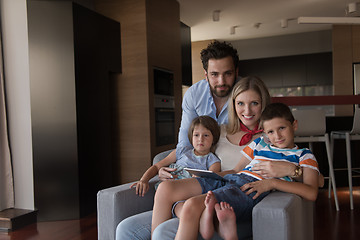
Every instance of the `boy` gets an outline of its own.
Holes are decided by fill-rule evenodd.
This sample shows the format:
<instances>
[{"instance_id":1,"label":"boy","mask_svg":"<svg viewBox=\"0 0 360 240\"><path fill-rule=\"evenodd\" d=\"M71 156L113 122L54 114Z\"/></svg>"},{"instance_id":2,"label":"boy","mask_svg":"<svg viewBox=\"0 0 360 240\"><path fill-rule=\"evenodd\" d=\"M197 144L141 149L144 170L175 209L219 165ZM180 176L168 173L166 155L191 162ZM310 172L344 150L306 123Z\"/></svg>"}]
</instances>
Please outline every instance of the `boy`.
<instances>
[{"instance_id":1,"label":"boy","mask_svg":"<svg viewBox=\"0 0 360 240\"><path fill-rule=\"evenodd\" d=\"M279 103L275 103L267 106L262 115L260 121L268 140L263 137L258 138L248 145L242 152L239 163L247 161L248 165L242 170L237 167L234 170L235 174L228 174L224 176L225 181L219 181L211 179L201 178L197 178L198 184L194 183L193 186L186 185L188 193L184 190L184 194L177 197L189 198L184 205L180 217L180 225L175 239L196 239L199 229L203 238L207 239L211 238L214 232L214 227L213 220L215 205L219 201L220 205L216 205L216 213L219 214L219 235L226 239L230 239L234 238L234 231L230 234L229 227L233 221L227 217L223 219L222 215L223 211L232 207L235 213L237 221L250 221L253 207L272 190L279 190L285 192L294 193L308 200L315 201L318 193L318 169L316 160L312 153L307 149L299 149L294 143L294 133L297 128L297 121L294 119L290 110L286 105ZM289 161L303 169L303 183L299 182L293 182L291 177L285 177L281 179L267 179L260 175L253 172L252 169L253 165L262 161ZM203 195L193 197L195 192L199 191L199 185ZM220 202L226 202L226 205Z\"/></svg>"},{"instance_id":2,"label":"boy","mask_svg":"<svg viewBox=\"0 0 360 240\"><path fill-rule=\"evenodd\" d=\"M258 175L259 181L244 184L240 189L248 195L256 192L252 199L256 199L262 192L274 189L286 192L292 192L314 201L317 196L317 177L314 173L318 170L315 158L308 149L298 149L294 142L294 133L297 129L297 122L294 118L290 110L285 104L279 103L273 103L266 107L260 119L260 123L270 143L267 143L263 137L257 139L244 149L243 153L251 162L243 171L251 171L251 167L260 161L270 161L285 160L301 165L304 169L304 183L291 183L282 181L278 179L265 179ZM230 204L224 202L218 203L213 192L209 191L207 195L204 203L206 207L200 219L200 231L204 239L210 239L214 232L213 219L214 211L216 212L219 223L219 233L223 238L228 240L237 238L235 215L233 210ZM292 189L297 185L299 189ZM292 180L284 178L284 180Z\"/></svg>"}]
</instances>

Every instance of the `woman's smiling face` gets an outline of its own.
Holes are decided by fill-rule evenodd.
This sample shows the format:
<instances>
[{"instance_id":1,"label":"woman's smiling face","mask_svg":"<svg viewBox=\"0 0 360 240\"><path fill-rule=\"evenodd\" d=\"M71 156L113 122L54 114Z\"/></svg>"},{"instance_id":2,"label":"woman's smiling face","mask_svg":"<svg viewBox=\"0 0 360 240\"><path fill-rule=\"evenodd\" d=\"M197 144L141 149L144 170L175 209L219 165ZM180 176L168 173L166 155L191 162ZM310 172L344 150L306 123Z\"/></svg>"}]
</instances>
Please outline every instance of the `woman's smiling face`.
<instances>
[{"instance_id":1,"label":"woman's smiling face","mask_svg":"<svg viewBox=\"0 0 360 240\"><path fill-rule=\"evenodd\" d=\"M243 92L238 95L235 99L235 107L237 115L240 120L248 129L253 130L258 123L261 115L262 109L261 102L261 98L259 94L255 91L250 89L248 90Z\"/></svg>"}]
</instances>

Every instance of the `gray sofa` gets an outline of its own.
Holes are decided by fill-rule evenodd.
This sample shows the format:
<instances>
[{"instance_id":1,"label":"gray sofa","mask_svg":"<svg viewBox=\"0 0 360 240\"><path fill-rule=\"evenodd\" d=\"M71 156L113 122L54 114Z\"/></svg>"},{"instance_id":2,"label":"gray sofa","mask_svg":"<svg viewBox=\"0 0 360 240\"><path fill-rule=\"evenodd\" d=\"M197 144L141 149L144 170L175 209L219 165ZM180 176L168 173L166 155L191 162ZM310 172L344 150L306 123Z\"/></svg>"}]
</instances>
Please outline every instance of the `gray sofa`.
<instances>
[{"instance_id":1,"label":"gray sofa","mask_svg":"<svg viewBox=\"0 0 360 240\"><path fill-rule=\"evenodd\" d=\"M252 233L252 239L257 240L261 240L265 239L270 240L299 240L303 239L309 240L313 240L313 213L314 203L303 199L297 195L280 192L272 192L253 208ZM150 181L151 186L148 193L143 197L138 197L133 190L128 187L133 183L129 183L99 191L97 197L97 213L98 235L98 240L114 240L116 228L119 222L128 217L139 213L151 210L153 206L154 189L153 186L157 181L157 176ZM153 162L156 162L167 156L170 150L156 155ZM250 228L249 224L244 224L238 228Z\"/></svg>"}]
</instances>

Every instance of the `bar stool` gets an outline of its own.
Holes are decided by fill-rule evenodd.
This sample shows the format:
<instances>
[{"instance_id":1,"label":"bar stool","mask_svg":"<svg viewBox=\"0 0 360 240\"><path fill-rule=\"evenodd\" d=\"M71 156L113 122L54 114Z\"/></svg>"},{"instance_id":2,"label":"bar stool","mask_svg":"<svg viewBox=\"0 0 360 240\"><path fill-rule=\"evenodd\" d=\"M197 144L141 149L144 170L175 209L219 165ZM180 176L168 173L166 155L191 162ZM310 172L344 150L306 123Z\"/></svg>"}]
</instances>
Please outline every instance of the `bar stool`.
<instances>
[{"instance_id":1,"label":"bar stool","mask_svg":"<svg viewBox=\"0 0 360 240\"><path fill-rule=\"evenodd\" d=\"M353 200L352 173L353 170L359 170L359 168L352 168L351 157L351 140L360 140L360 108L356 107L355 110L353 121L353 126L351 131L332 131L331 134L331 149L332 155L333 157L334 144L334 140L337 139L345 139L346 145L347 164L348 178L349 185L350 201L350 209L352 210L354 209ZM329 190L331 186L329 184Z\"/></svg>"},{"instance_id":2,"label":"bar stool","mask_svg":"<svg viewBox=\"0 0 360 240\"><path fill-rule=\"evenodd\" d=\"M324 142L326 147L327 156L329 169L329 179L333 188L335 204L336 210L339 211L339 207L337 195L335 178L334 173L332 157L330 145L330 140L329 135L326 131L326 118L324 110L312 109L306 109L302 110L293 110L292 112L295 118L298 122L298 129L295 133L295 137L294 139L295 143L309 143L309 150L313 151L313 142ZM331 187L329 190L329 199L331 196Z\"/></svg>"}]
</instances>

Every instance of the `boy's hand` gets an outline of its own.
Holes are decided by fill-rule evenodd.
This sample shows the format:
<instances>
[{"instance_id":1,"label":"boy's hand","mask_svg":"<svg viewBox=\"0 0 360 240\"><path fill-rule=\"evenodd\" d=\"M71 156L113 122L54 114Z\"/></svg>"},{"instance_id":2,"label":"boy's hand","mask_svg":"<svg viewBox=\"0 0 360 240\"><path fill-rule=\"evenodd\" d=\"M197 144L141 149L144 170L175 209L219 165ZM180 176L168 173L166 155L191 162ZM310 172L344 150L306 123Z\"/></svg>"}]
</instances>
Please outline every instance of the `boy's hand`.
<instances>
[{"instance_id":1,"label":"boy's hand","mask_svg":"<svg viewBox=\"0 0 360 240\"><path fill-rule=\"evenodd\" d=\"M147 181L143 181L141 180L137 182L132 184L130 187L130 188L134 188L132 187L136 186L136 191L135 189L136 194L142 197L146 194L145 193L149 190L149 183Z\"/></svg>"},{"instance_id":2,"label":"boy's hand","mask_svg":"<svg viewBox=\"0 0 360 240\"><path fill-rule=\"evenodd\" d=\"M292 176L296 167L295 164L289 163L290 162L272 161L264 161L257 164L256 163L252 169L255 173L256 173L264 177L265 178L278 178L288 176Z\"/></svg>"},{"instance_id":3,"label":"boy's hand","mask_svg":"<svg viewBox=\"0 0 360 240\"><path fill-rule=\"evenodd\" d=\"M245 191L247 196L248 195L254 192L256 192L256 193L253 198L254 199L255 199L261 195L263 193L269 191L273 189L272 184L272 179L264 179L264 180L247 183L240 187L240 188L244 193Z\"/></svg>"}]
</instances>

